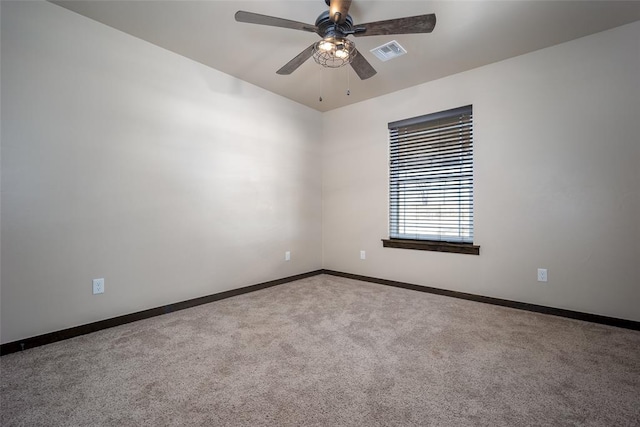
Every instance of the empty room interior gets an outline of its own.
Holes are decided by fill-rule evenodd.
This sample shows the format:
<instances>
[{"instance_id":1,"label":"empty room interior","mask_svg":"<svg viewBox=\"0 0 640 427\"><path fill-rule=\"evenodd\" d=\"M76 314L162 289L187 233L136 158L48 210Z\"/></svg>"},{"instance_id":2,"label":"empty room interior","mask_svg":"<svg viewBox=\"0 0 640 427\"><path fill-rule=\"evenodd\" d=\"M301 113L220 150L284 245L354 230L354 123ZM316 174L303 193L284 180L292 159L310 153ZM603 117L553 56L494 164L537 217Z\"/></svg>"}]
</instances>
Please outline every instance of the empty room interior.
<instances>
[{"instance_id":1,"label":"empty room interior","mask_svg":"<svg viewBox=\"0 0 640 427\"><path fill-rule=\"evenodd\" d=\"M486 426L545 425L638 426L640 419L640 1L619 1L13 1L0 1L1 192L0 209L0 425L17 425L381 425Z\"/></svg>"}]
</instances>

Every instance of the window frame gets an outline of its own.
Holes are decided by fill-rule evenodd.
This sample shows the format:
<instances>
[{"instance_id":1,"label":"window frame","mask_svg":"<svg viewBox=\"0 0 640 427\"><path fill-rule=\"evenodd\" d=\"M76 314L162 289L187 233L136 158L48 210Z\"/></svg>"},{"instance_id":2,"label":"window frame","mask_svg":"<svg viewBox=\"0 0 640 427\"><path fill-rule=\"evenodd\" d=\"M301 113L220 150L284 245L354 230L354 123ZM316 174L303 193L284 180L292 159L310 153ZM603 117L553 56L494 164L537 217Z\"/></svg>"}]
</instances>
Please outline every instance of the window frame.
<instances>
[{"instance_id":1,"label":"window frame","mask_svg":"<svg viewBox=\"0 0 640 427\"><path fill-rule=\"evenodd\" d=\"M389 239L382 239L384 247L458 253L479 255L480 246L474 244L474 195L473 108L472 104L457 108L388 123L389 135L389 191L388 195L389 211ZM414 173L427 184L426 191L432 191L448 203L448 190L442 190L440 177L435 185L432 175L436 172L440 175L444 169L445 174L444 178L452 178L455 183L452 193L459 195L459 202L452 205L443 202L440 206L453 206L454 213L453 218L457 218L459 225L452 228L453 234L442 230L446 224L446 215L438 213L434 222L419 220L405 222L407 217L405 213L407 208L414 208L418 215L429 215L418 211L421 206L420 202L415 203L415 196L420 194L420 190L411 189L411 183L402 183L403 179L399 175L409 176ZM442 154L445 150L451 152L451 139L434 133L427 137L418 136L423 133L438 132L449 126L456 119L460 120L459 130L468 126L469 135L453 140L454 153L460 153L460 170L456 173L454 167L438 165L397 167L393 162L400 154L402 149L408 151L407 147L414 151L410 155L404 154L404 161L408 164L417 160L408 159L417 151L420 157L417 161L437 155L438 162L442 158L449 163L458 155ZM408 138L414 137L428 139L428 141L418 141L419 150L415 150L410 142L402 141L402 137L397 133L403 130ZM437 232L418 229L426 225L428 227L439 226ZM414 202L399 203L402 198L406 199L414 196ZM407 191L397 190L400 185L409 186ZM406 227L416 229L407 234ZM459 219L467 217L462 223Z\"/></svg>"}]
</instances>

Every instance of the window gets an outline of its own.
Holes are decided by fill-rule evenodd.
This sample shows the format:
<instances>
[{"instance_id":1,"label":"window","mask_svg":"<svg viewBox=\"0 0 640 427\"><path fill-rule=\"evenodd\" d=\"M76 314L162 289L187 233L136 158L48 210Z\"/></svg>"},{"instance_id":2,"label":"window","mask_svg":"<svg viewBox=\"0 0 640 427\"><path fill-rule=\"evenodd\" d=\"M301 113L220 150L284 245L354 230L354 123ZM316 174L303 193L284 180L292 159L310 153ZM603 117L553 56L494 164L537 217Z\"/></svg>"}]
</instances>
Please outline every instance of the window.
<instances>
[{"instance_id":1,"label":"window","mask_svg":"<svg viewBox=\"0 0 640 427\"><path fill-rule=\"evenodd\" d=\"M390 143L390 239L383 241L385 247L393 247L479 254L479 246L473 246L473 124L472 105L400 121L389 123Z\"/></svg>"}]
</instances>

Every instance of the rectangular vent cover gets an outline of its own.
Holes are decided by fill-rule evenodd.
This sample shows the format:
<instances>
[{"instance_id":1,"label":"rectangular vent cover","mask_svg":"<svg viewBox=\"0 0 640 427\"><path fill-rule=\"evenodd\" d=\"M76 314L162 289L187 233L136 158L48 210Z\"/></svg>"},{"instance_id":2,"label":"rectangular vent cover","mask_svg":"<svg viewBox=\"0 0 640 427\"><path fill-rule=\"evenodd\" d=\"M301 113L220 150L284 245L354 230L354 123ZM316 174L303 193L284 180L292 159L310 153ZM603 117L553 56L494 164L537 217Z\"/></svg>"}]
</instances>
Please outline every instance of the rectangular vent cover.
<instances>
[{"instance_id":1,"label":"rectangular vent cover","mask_svg":"<svg viewBox=\"0 0 640 427\"><path fill-rule=\"evenodd\" d=\"M407 51L396 41L394 40L384 44L371 50L371 52L383 62L397 57L407 53Z\"/></svg>"}]
</instances>

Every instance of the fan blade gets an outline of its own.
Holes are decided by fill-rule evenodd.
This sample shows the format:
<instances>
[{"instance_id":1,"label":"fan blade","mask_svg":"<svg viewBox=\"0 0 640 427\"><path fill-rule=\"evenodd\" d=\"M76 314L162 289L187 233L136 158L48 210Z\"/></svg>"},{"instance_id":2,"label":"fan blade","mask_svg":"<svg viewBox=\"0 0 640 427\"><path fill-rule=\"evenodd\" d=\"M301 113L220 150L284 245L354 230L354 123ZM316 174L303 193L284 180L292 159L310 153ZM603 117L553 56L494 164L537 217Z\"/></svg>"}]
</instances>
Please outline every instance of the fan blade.
<instances>
[{"instance_id":1,"label":"fan blade","mask_svg":"<svg viewBox=\"0 0 640 427\"><path fill-rule=\"evenodd\" d=\"M330 3L329 15L332 21L339 24L344 23L347 17L351 2L351 0L331 0Z\"/></svg>"},{"instance_id":2,"label":"fan blade","mask_svg":"<svg viewBox=\"0 0 640 427\"><path fill-rule=\"evenodd\" d=\"M277 71L277 74L286 75L290 74L294 71L299 67L313 55L314 47L315 43L304 50L290 61Z\"/></svg>"},{"instance_id":3,"label":"fan blade","mask_svg":"<svg viewBox=\"0 0 640 427\"><path fill-rule=\"evenodd\" d=\"M275 17L244 11L237 11L234 18L239 22L255 24L299 30L318 33L318 29L315 25L307 24L301 22Z\"/></svg>"},{"instance_id":4,"label":"fan blade","mask_svg":"<svg viewBox=\"0 0 640 427\"><path fill-rule=\"evenodd\" d=\"M432 32L436 23L436 18L435 14L427 14L411 17L407 17L361 24L355 26L355 31L354 36L359 37L364 36L387 35L403 34L426 33Z\"/></svg>"},{"instance_id":5,"label":"fan blade","mask_svg":"<svg viewBox=\"0 0 640 427\"><path fill-rule=\"evenodd\" d=\"M367 79L375 75L377 72L360 52L359 53L356 48L356 54L353 59L350 65L354 70L361 80Z\"/></svg>"}]
</instances>

